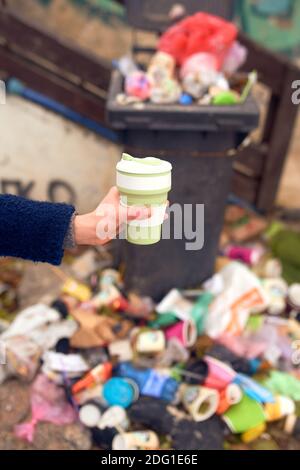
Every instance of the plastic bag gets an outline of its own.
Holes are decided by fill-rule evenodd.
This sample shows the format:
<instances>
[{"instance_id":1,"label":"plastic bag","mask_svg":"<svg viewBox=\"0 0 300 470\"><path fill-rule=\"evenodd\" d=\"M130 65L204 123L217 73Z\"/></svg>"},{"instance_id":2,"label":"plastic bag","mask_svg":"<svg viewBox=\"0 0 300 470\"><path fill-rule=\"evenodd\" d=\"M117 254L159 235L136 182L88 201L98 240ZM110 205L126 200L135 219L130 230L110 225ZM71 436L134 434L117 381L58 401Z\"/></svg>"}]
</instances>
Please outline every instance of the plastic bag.
<instances>
[{"instance_id":1,"label":"plastic bag","mask_svg":"<svg viewBox=\"0 0 300 470\"><path fill-rule=\"evenodd\" d=\"M1 342L4 346L7 353L7 364L2 368L6 371L0 375L0 384L8 377L15 376L22 380L31 381L35 375L40 365L40 359L43 352L48 349L55 346L58 340L62 338L68 338L73 335L77 328L77 323L71 319L60 321L61 317L58 311L43 304L37 304L20 312L14 321L4 332L0 337Z\"/></svg>"},{"instance_id":2,"label":"plastic bag","mask_svg":"<svg viewBox=\"0 0 300 470\"><path fill-rule=\"evenodd\" d=\"M199 12L192 16L186 18L168 29L161 37L159 42L158 49L171 55L175 58L177 64L182 65L188 57L199 52L205 52L213 54L217 61L220 70L224 60L229 50L237 37L237 27L233 24L226 21L221 18L203 12Z\"/></svg>"},{"instance_id":3,"label":"plastic bag","mask_svg":"<svg viewBox=\"0 0 300 470\"><path fill-rule=\"evenodd\" d=\"M170 78L166 78L158 85L153 86L151 90L151 94L150 98L152 103L159 104L170 104L178 102L181 95L182 90L180 84L175 80Z\"/></svg>"},{"instance_id":4,"label":"plastic bag","mask_svg":"<svg viewBox=\"0 0 300 470\"><path fill-rule=\"evenodd\" d=\"M264 380L263 385L276 394L280 394L291 398L296 401L300 401L300 380L293 376L287 373L276 370L272 370L268 378Z\"/></svg>"},{"instance_id":5,"label":"plastic bag","mask_svg":"<svg viewBox=\"0 0 300 470\"><path fill-rule=\"evenodd\" d=\"M218 62L214 55L200 52L189 57L184 63L181 68L180 73L182 80L184 91L188 93L195 98L200 98L207 91L209 87L217 82L218 74L217 70L218 68Z\"/></svg>"},{"instance_id":6,"label":"plastic bag","mask_svg":"<svg viewBox=\"0 0 300 470\"><path fill-rule=\"evenodd\" d=\"M57 425L72 424L77 418L77 414L70 404L66 401L64 389L58 387L52 382L48 380L46 376L40 374L36 379L31 390L31 409L32 417L30 421L15 426L15 435L30 442L33 442L35 428L36 424L40 421L50 422Z\"/></svg>"},{"instance_id":7,"label":"plastic bag","mask_svg":"<svg viewBox=\"0 0 300 470\"><path fill-rule=\"evenodd\" d=\"M40 358L43 350L33 341L25 336L15 336L7 339L4 344L6 349L7 364L6 366L7 376L15 376L22 380L30 382L35 375L40 365Z\"/></svg>"},{"instance_id":8,"label":"plastic bag","mask_svg":"<svg viewBox=\"0 0 300 470\"><path fill-rule=\"evenodd\" d=\"M155 85L159 85L161 83L166 79L170 79L174 78L175 70L175 62L174 58L170 55L163 52L156 52L152 57L149 66L147 70L147 75Z\"/></svg>"},{"instance_id":9,"label":"plastic bag","mask_svg":"<svg viewBox=\"0 0 300 470\"><path fill-rule=\"evenodd\" d=\"M131 55L123 55L119 60L115 62L115 64L119 70L123 77L126 77L132 73L138 71L139 69Z\"/></svg>"},{"instance_id":10,"label":"plastic bag","mask_svg":"<svg viewBox=\"0 0 300 470\"><path fill-rule=\"evenodd\" d=\"M142 100L146 100L150 97L151 91L151 83L145 72L140 71L136 71L131 73L126 77L125 82L125 91L127 95L136 97Z\"/></svg>"},{"instance_id":11,"label":"plastic bag","mask_svg":"<svg viewBox=\"0 0 300 470\"><path fill-rule=\"evenodd\" d=\"M218 67L218 63L214 55L207 53L201 52L191 56L185 61L180 70L180 75L183 79L186 75L200 73L201 71L206 72L210 72L210 71L214 72L214 78ZM210 82L207 83L210 84Z\"/></svg>"},{"instance_id":12,"label":"plastic bag","mask_svg":"<svg viewBox=\"0 0 300 470\"><path fill-rule=\"evenodd\" d=\"M249 359L253 359L261 356L268 347L268 343L262 339L257 338L257 339L252 336L235 336L224 334L218 338L218 342L230 350L237 355Z\"/></svg>"},{"instance_id":13,"label":"plastic bag","mask_svg":"<svg viewBox=\"0 0 300 470\"><path fill-rule=\"evenodd\" d=\"M233 44L229 50L225 58L223 66L223 72L228 74L231 75L233 74L245 63L248 53L247 49L241 44L237 41L233 43Z\"/></svg>"},{"instance_id":14,"label":"plastic bag","mask_svg":"<svg viewBox=\"0 0 300 470\"><path fill-rule=\"evenodd\" d=\"M218 274L222 276L224 286L223 290L210 305L209 312L206 323L206 333L213 338L217 338L224 333L235 335L241 334L245 327L250 313L257 313L262 311L267 307L268 303L266 296L258 278L245 266L237 262L231 262Z\"/></svg>"},{"instance_id":15,"label":"plastic bag","mask_svg":"<svg viewBox=\"0 0 300 470\"><path fill-rule=\"evenodd\" d=\"M13 322L9 327L1 336L1 340L5 340L7 338L15 336L23 335L30 336L30 333L34 330L50 323L59 321L60 317L59 313L55 310L43 304L36 304L36 305L29 307L18 314L18 315Z\"/></svg>"}]
</instances>

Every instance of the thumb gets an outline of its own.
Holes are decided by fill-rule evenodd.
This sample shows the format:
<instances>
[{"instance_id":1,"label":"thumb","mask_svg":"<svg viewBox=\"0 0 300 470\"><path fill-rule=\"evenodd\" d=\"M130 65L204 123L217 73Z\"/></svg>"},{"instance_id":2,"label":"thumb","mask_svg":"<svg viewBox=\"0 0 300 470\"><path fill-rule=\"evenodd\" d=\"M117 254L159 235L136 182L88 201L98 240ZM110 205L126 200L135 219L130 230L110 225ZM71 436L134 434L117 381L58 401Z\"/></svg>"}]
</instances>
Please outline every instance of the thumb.
<instances>
[{"instance_id":1,"label":"thumb","mask_svg":"<svg viewBox=\"0 0 300 470\"><path fill-rule=\"evenodd\" d=\"M142 220L151 217L151 209L150 207L142 206L131 206L123 207L125 206L120 206L120 222L123 223L127 221L138 220Z\"/></svg>"}]
</instances>

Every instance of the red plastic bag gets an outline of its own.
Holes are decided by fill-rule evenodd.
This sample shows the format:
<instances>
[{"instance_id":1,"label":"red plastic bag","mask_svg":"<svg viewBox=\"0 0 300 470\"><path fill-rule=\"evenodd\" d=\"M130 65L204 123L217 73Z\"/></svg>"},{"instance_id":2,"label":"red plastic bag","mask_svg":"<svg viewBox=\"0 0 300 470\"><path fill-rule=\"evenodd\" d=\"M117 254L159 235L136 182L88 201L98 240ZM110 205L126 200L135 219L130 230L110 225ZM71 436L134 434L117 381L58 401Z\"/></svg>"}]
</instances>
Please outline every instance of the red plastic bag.
<instances>
[{"instance_id":1,"label":"red plastic bag","mask_svg":"<svg viewBox=\"0 0 300 470\"><path fill-rule=\"evenodd\" d=\"M238 31L235 25L220 18L203 12L199 12L192 16L186 18L168 29L161 37L158 46L159 50L168 53L174 57L178 65L182 65L185 60L190 56L199 52L207 52L213 54L217 59L219 68L221 68L226 55L228 51L236 39Z\"/></svg>"}]
</instances>

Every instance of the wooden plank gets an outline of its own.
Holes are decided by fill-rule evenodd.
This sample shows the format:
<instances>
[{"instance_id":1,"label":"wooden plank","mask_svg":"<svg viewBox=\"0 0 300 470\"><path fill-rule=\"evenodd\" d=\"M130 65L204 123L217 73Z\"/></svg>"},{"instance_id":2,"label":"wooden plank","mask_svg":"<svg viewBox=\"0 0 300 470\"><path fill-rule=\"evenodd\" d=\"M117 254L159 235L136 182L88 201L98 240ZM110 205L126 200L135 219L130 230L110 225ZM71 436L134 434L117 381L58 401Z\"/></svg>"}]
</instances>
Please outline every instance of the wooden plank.
<instances>
[{"instance_id":1,"label":"wooden plank","mask_svg":"<svg viewBox=\"0 0 300 470\"><path fill-rule=\"evenodd\" d=\"M77 45L60 37L49 31L45 31L42 27L21 17L17 12L5 7L0 6L0 36L4 37L7 42L15 45L24 50L24 52L29 51L31 55L39 56L45 60L49 61L57 67L67 71L105 90L109 87L111 68L110 63L82 49Z\"/></svg>"},{"instance_id":2,"label":"wooden plank","mask_svg":"<svg viewBox=\"0 0 300 470\"><path fill-rule=\"evenodd\" d=\"M246 175L256 178L262 177L261 176L267 151L267 147L265 145L257 144L251 144L239 152L234 164L234 168L240 173Z\"/></svg>"},{"instance_id":3,"label":"wooden plank","mask_svg":"<svg viewBox=\"0 0 300 470\"><path fill-rule=\"evenodd\" d=\"M245 65L243 68L246 72L255 69L259 72L259 80L271 89L271 93L265 125L262 137L262 148L267 149L263 156L263 166L260 170L261 174L261 178L256 189L257 194L254 202L260 210L267 211L271 210L274 204L282 172L287 155L290 142L297 114L297 106L293 105L291 99L292 90L291 85L293 81L299 79L300 71L298 67L282 56L265 48L248 38L244 34L240 33L239 37L241 41L248 49L248 57ZM240 179L239 184L239 190L243 191L242 182ZM251 196L251 192L247 188L246 192ZM246 185L246 180L243 181Z\"/></svg>"},{"instance_id":4,"label":"wooden plank","mask_svg":"<svg viewBox=\"0 0 300 470\"><path fill-rule=\"evenodd\" d=\"M269 101L267 115L265 121L264 129L263 131L262 138L262 142L267 143L269 143L272 135L272 131L274 122L274 115L275 117L277 111L280 104L281 97L279 95L272 93Z\"/></svg>"},{"instance_id":5,"label":"wooden plank","mask_svg":"<svg viewBox=\"0 0 300 470\"><path fill-rule=\"evenodd\" d=\"M292 90L291 86L293 82L299 78L299 70L295 67L290 67L286 69L286 74L284 80L280 102L276 113L273 117L273 124L269 131L269 138L270 140L268 152L264 167L260 188L256 202L258 208L262 210L267 211L271 209L275 200L282 172L288 151L299 107L292 103Z\"/></svg>"},{"instance_id":6,"label":"wooden plank","mask_svg":"<svg viewBox=\"0 0 300 470\"><path fill-rule=\"evenodd\" d=\"M259 179L248 177L238 172L234 171L231 187L231 192L237 196L247 201L252 204L255 204L257 193L259 186Z\"/></svg>"},{"instance_id":7,"label":"wooden plank","mask_svg":"<svg viewBox=\"0 0 300 470\"><path fill-rule=\"evenodd\" d=\"M243 33L239 33L239 39L244 46L248 49L248 56L245 64L242 69L247 72L249 72L254 69L258 71L259 75L259 80L266 85L271 88L272 92L276 94L280 94L287 67L294 67L284 58L278 54L265 48L252 40Z\"/></svg>"},{"instance_id":8,"label":"wooden plank","mask_svg":"<svg viewBox=\"0 0 300 470\"><path fill-rule=\"evenodd\" d=\"M0 68L4 69L8 74L21 80L29 86L37 91L46 95L85 116L101 124L106 125L105 108L105 99L98 97L84 89L66 81L47 70L47 71L25 59L17 56L2 46L0 46Z\"/></svg>"}]
</instances>

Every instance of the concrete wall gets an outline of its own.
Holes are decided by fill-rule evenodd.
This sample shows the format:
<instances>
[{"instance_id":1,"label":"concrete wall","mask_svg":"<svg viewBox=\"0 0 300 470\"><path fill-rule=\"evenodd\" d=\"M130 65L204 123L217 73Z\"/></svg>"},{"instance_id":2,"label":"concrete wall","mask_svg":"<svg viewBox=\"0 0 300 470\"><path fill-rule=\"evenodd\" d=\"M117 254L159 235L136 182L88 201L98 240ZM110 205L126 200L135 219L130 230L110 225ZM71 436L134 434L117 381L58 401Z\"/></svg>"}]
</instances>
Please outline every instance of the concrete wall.
<instances>
[{"instance_id":1,"label":"concrete wall","mask_svg":"<svg viewBox=\"0 0 300 470\"><path fill-rule=\"evenodd\" d=\"M34 199L62 201L70 201L74 192L77 211L82 212L94 209L100 200L115 181L115 166L121 154L121 148L72 123L57 115L18 97L11 96L7 98L6 104L0 106L0 192L22 194Z\"/></svg>"}]
</instances>

